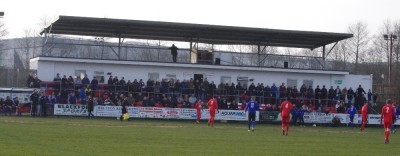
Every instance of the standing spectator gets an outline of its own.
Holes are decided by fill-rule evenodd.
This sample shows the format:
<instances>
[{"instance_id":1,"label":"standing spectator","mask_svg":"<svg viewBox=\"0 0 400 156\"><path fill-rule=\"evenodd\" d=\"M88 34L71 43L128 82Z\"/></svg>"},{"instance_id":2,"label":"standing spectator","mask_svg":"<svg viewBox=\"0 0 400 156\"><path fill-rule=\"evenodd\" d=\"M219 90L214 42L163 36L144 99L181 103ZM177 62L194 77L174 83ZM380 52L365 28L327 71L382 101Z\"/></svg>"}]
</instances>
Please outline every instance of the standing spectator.
<instances>
[{"instance_id":1,"label":"standing spectator","mask_svg":"<svg viewBox=\"0 0 400 156\"><path fill-rule=\"evenodd\" d=\"M341 90L338 85L337 88L335 90L335 96L336 94L335 100L338 101L340 100L341 92Z\"/></svg>"},{"instance_id":2,"label":"standing spectator","mask_svg":"<svg viewBox=\"0 0 400 156\"><path fill-rule=\"evenodd\" d=\"M319 86L318 84L314 92L315 96L316 101L317 100L320 100L321 98L321 88L320 90Z\"/></svg>"},{"instance_id":3,"label":"standing spectator","mask_svg":"<svg viewBox=\"0 0 400 156\"><path fill-rule=\"evenodd\" d=\"M113 86L113 78L114 77L110 76L107 82L108 86L108 88L111 92L112 91L114 87Z\"/></svg>"},{"instance_id":4,"label":"standing spectator","mask_svg":"<svg viewBox=\"0 0 400 156\"><path fill-rule=\"evenodd\" d=\"M81 88L80 86L79 93L79 97L80 101L83 101L85 98L85 88L83 85Z\"/></svg>"},{"instance_id":5,"label":"standing spectator","mask_svg":"<svg viewBox=\"0 0 400 156\"><path fill-rule=\"evenodd\" d=\"M38 114L35 113L37 112L37 108L36 110L38 103L39 105L39 95L37 90L34 90L34 91L33 95L32 93L30 97L31 105L31 116L34 117Z\"/></svg>"},{"instance_id":6,"label":"standing spectator","mask_svg":"<svg viewBox=\"0 0 400 156\"><path fill-rule=\"evenodd\" d=\"M307 88L305 84L303 84L300 88L300 95L303 99L306 95Z\"/></svg>"},{"instance_id":7,"label":"standing spectator","mask_svg":"<svg viewBox=\"0 0 400 156\"><path fill-rule=\"evenodd\" d=\"M113 81L112 79L112 83L114 87L113 88L113 92L115 92L120 89L119 80L117 76L114 76Z\"/></svg>"},{"instance_id":8,"label":"standing spectator","mask_svg":"<svg viewBox=\"0 0 400 156\"><path fill-rule=\"evenodd\" d=\"M10 117L11 115L11 113L13 109L14 103L13 99L12 101L10 97L11 96L7 96L5 102L4 100L3 111L5 115L9 114Z\"/></svg>"},{"instance_id":9,"label":"standing spectator","mask_svg":"<svg viewBox=\"0 0 400 156\"><path fill-rule=\"evenodd\" d=\"M357 96L360 96L358 97L363 96L363 94L367 94L366 93L360 84L359 87L358 86L356 93L357 91ZM370 90L369 89L369 91L370 91Z\"/></svg>"},{"instance_id":10,"label":"standing spectator","mask_svg":"<svg viewBox=\"0 0 400 156\"><path fill-rule=\"evenodd\" d=\"M276 105L277 99L279 97L279 93L277 88L274 82L273 85L271 87L272 98L274 98L274 100L272 100L274 105L275 103Z\"/></svg>"},{"instance_id":11,"label":"standing spectator","mask_svg":"<svg viewBox=\"0 0 400 156\"><path fill-rule=\"evenodd\" d=\"M173 59L173 63L174 61L176 64L177 60L177 55L178 53L177 52L178 48L173 44L172 46L167 49L170 49L171 50L171 54Z\"/></svg>"},{"instance_id":12,"label":"standing spectator","mask_svg":"<svg viewBox=\"0 0 400 156\"><path fill-rule=\"evenodd\" d=\"M20 105L19 98L17 97L16 96L13 100L13 104L14 104L12 108L12 112L17 112L16 116L17 115L18 116L22 116L17 113L21 111L18 111L18 109Z\"/></svg>"},{"instance_id":13,"label":"standing spectator","mask_svg":"<svg viewBox=\"0 0 400 156\"><path fill-rule=\"evenodd\" d=\"M353 92L352 87L350 87L347 92L347 95L348 103L353 104L354 90Z\"/></svg>"},{"instance_id":14,"label":"standing spectator","mask_svg":"<svg viewBox=\"0 0 400 156\"><path fill-rule=\"evenodd\" d=\"M371 89L369 89L367 99L368 97L368 103L371 103L372 97L373 93L372 95Z\"/></svg>"},{"instance_id":15,"label":"standing spectator","mask_svg":"<svg viewBox=\"0 0 400 156\"><path fill-rule=\"evenodd\" d=\"M40 98L40 100L39 104L40 102L41 112L41 116L43 117L47 117L47 106L48 100L47 96L45 96L44 92Z\"/></svg>"},{"instance_id":16,"label":"standing spectator","mask_svg":"<svg viewBox=\"0 0 400 156\"><path fill-rule=\"evenodd\" d=\"M328 93L327 89L326 88L324 84L323 87L321 90L321 97L322 101L320 102L324 105L326 105L326 101Z\"/></svg>"},{"instance_id":17,"label":"standing spectator","mask_svg":"<svg viewBox=\"0 0 400 156\"><path fill-rule=\"evenodd\" d=\"M346 111L346 109L343 103L343 101L339 101L339 105L336 109L338 114L339 113L345 113Z\"/></svg>"},{"instance_id":18,"label":"standing spectator","mask_svg":"<svg viewBox=\"0 0 400 156\"><path fill-rule=\"evenodd\" d=\"M84 77L81 82L82 84L86 85L90 84L90 80L88 78L86 73L84 76Z\"/></svg>"},{"instance_id":19,"label":"standing spectator","mask_svg":"<svg viewBox=\"0 0 400 156\"><path fill-rule=\"evenodd\" d=\"M73 80L72 76L69 76L67 80L68 84L68 89L73 89L74 87L74 78Z\"/></svg>"},{"instance_id":20,"label":"standing spectator","mask_svg":"<svg viewBox=\"0 0 400 156\"><path fill-rule=\"evenodd\" d=\"M334 101L335 95L336 97L335 90L334 91L333 86L331 86L328 92L328 101L329 99L328 103L328 107L332 106L332 105Z\"/></svg>"},{"instance_id":21,"label":"standing spectator","mask_svg":"<svg viewBox=\"0 0 400 156\"><path fill-rule=\"evenodd\" d=\"M61 80L61 91L66 89L66 88L68 84L68 80L65 74Z\"/></svg>"},{"instance_id":22,"label":"standing spectator","mask_svg":"<svg viewBox=\"0 0 400 156\"><path fill-rule=\"evenodd\" d=\"M53 81L56 82L62 81L61 80L61 78L58 72L56 75L56 77L54 77Z\"/></svg>"},{"instance_id":23,"label":"standing spectator","mask_svg":"<svg viewBox=\"0 0 400 156\"><path fill-rule=\"evenodd\" d=\"M210 81L212 82L209 84L209 91L212 97L213 95L214 97L214 92L216 89L216 84L215 86L214 81Z\"/></svg>"},{"instance_id":24,"label":"standing spectator","mask_svg":"<svg viewBox=\"0 0 400 156\"><path fill-rule=\"evenodd\" d=\"M125 77L121 77L121 80L119 82L120 87L121 85L120 90L121 91L125 92L126 90L126 82L124 78Z\"/></svg>"},{"instance_id":25,"label":"standing spectator","mask_svg":"<svg viewBox=\"0 0 400 156\"><path fill-rule=\"evenodd\" d=\"M346 100L347 93L347 89L348 88L344 87L341 92L340 100L344 101L345 105L346 104L345 100Z\"/></svg>"},{"instance_id":26,"label":"standing spectator","mask_svg":"<svg viewBox=\"0 0 400 156\"><path fill-rule=\"evenodd\" d=\"M286 89L285 83L282 83L280 87L279 88L279 95L280 93L279 97L279 99L280 97L279 102L283 99L286 98L287 94L286 96L287 91L286 93L287 90Z\"/></svg>"},{"instance_id":27,"label":"standing spectator","mask_svg":"<svg viewBox=\"0 0 400 156\"><path fill-rule=\"evenodd\" d=\"M93 78L90 84L91 84L91 90L94 92L97 90L98 84L99 83L97 79L98 78Z\"/></svg>"},{"instance_id":28,"label":"standing spectator","mask_svg":"<svg viewBox=\"0 0 400 156\"><path fill-rule=\"evenodd\" d=\"M57 103L57 98L54 91L53 91L51 95L49 95L48 100L49 98L49 103L53 104L53 105Z\"/></svg>"}]
</instances>

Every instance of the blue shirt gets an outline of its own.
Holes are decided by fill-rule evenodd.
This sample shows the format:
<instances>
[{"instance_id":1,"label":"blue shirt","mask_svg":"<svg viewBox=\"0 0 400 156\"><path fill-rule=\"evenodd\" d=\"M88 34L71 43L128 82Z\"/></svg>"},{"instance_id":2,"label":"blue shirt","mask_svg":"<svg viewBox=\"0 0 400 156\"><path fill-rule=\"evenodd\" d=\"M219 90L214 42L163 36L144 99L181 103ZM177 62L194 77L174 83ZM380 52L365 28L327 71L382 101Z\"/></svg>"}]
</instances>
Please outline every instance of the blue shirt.
<instances>
[{"instance_id":1,"label":"blue shirt","mask_svg":"<svg viewBox=\"0 0 400 156\"><path fill-rule=\"evenodd\" d=\"M255 114L258 109L259 111L259 104L257 102L251 101L246 104L245 112L248 111L250 112L248 113L254 113Z\"/></svg>"},{"instance_id":2,"label":"blue shirt","mask_svg":"<svg viewBox=\"0 0 400 156\"><path fill-rule=\"evenodd\" d=\"M351 115L349 116L353 116L352 117L356 114L357 110L354 106L351 106L349 110L348 109L348 113Z\"/></svg>"}]
</instances>

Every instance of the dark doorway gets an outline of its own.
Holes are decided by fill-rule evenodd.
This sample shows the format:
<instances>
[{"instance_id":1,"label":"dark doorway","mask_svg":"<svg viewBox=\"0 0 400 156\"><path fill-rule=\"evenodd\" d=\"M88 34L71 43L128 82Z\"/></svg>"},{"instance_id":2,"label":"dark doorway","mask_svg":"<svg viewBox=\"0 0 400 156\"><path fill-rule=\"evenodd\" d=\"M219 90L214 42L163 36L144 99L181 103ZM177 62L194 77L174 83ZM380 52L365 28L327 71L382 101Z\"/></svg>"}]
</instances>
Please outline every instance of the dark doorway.
<instances>
[{"instance_id":1,"label":"dark doorway","mask_svg":"<svg viewBox=\"0 0 400 156\"><path fill-rule=\"evenodd\" d=\"M203 81L203 74L194 74L194 79L195 83L197 79L201 84Z\"/></svg>"}]
</instances>

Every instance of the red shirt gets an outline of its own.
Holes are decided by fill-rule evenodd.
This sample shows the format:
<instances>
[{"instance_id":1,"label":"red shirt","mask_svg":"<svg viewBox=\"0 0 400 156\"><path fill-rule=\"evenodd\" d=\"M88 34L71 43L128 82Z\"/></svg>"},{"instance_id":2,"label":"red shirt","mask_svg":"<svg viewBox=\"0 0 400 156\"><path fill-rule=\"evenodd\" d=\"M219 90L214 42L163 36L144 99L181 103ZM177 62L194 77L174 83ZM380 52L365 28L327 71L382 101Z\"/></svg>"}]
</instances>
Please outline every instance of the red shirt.
<instances>
[{"instance_id":1,"label":"red shirt","mask_svg":"<svg viewBox=\"0 0 400 156\"><path fill-rule=\"evenodd\" d=\"M208 105L209 110L213 110L217 109L218 111L218 104L215 98L210 99L207 103L207 107Z\"/></svg>"},{"instance_id":2,"label":"red shirt","mask_svg":"<svg viewBox=\"0 0 400 156\"><path fill-rule=\"evenodd\" d=\"M364 105L361 110L362 116L367 116L368 112L368 106L366 105Z\"/></svg>"},{"instance_id":3,"label":"red shirt","mask_svg":"<svg viewBox=\"0 0 400 156\"><path fill-rule=\"evenodd\" d=\"M394 108L392 105L385 105L382 109L381 116L381 120L383 117L384 122L387 123L391 123L393 122Z\"/></svg>"},{"instance_id":4,"label":"red shirt","mask_svg":"<svg viewBox=\"0 0 400 156\"><path fill-rule=\"evenodd\" d=\"M199 111L203 108L202 107L201 102L197 102L195 105L196 110Z\"/></svg>"},{"instance_id":5,"label":"red shirt","mask_svg":"<svg viewBox=\"0 0 400 156\"><path fill-rule=\"evenodd\" d=\"M282 102L281 105L281 116L286 117L288 117L290 114L291 109L292 111L293 106L291 102L286 100Z\"/></svg>"}]
</instances>

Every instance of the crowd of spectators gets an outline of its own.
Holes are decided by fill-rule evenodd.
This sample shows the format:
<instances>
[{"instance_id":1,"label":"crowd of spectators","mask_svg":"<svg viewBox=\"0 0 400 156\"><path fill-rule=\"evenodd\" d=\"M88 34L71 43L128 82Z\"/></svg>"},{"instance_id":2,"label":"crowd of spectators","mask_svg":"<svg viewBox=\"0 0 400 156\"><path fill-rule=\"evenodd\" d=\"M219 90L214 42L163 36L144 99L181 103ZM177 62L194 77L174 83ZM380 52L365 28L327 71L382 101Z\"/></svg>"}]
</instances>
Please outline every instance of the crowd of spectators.
<instances>
[{"instance_id":1,"label":"crowd of spectators","mask_svg":"<svg viewBox=\"0 0 400 156\"><path fill-rule=\"evenodd\" d=\"M292 98L295 105L299 108L315 111L325 112L327 111L344 112L349 105L354 103L357 108L360 108L364 102L376 102L377 95L372 93L371 90L365 92L361 85L356 89L343 87L343 88L330 86L329 90L325 85L313 87L303 84L299 89L295 86L287 87L284 82L277 86L274 82L271 86L260 83L252 83L248 86L237 83L221 83L217 85L212 81L209 82L206 77L203 81L191 79L187 80L167 79L156 81L150 79L145 82L141 79L128 80L126 81L124 77L110 76L106 85L100 86L97 79L90 80L86 75L82 78L63 75L62 79L58 73L54 80L56 84L52 92L48 97L49 103L87 104L88 97L93 99L95 105L120 105L125 104L133 106L154 107L172 107L193 108L198 99L204 101L214 96L217 98L218 104L221 109L242 109L251 96L255 96L258 102L266 105L262 109L273 111L279 110L279 103L288 97Z\"/></svg>"}]
</instances>

